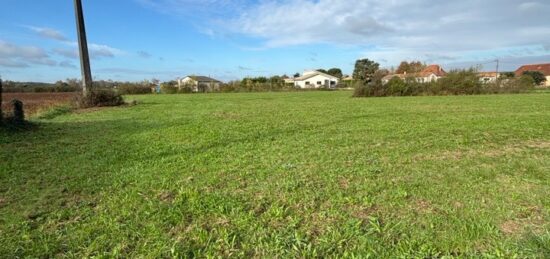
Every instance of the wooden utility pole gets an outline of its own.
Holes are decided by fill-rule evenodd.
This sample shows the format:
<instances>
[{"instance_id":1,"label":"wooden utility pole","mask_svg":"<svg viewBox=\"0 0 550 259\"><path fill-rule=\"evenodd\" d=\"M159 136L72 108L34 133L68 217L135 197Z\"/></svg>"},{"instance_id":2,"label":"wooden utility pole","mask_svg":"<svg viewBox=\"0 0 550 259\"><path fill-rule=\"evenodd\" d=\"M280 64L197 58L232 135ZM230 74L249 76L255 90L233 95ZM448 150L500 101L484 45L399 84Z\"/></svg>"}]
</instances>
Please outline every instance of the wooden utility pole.
<instances>
[{"instance_id":1,"label":"wooden utility pole","mask_svg":"<svg viewBox=\"0 0 550 259\"><path fill-rule=\"evenodd\" d=\"M92 77L90 63L87 41L86 34L84 18L81 0L74 0L76 18L78 38L79 51L80 55L82 78L83 95L85 96L89 94L91 90L92 86Z\"/></svg>"},{"instance_id":2,"label":"wooden utility pole","mask_svg":"<svg viewBox=\"0 0 550 259\"><path fill-rule=\"evenodd\" d=\"M500 63L499 59L496 59L496 74L495 78L497 85L498 88L500 86L499 77L499 61Z\"/></svg>"}]
</instances>

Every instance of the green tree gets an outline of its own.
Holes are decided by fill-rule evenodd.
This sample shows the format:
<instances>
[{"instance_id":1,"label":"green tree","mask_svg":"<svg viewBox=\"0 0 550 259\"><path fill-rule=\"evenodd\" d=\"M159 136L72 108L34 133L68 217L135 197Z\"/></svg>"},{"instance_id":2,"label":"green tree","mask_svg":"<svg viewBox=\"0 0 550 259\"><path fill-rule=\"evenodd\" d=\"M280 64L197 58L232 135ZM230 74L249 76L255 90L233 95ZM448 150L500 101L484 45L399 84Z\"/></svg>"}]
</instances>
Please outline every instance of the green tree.
<instances>
[{"instance_id":1,"label":"green tree","mask_svg":"<svg viewBox=\"0 0 550 259\"><path fill-rule=\"evenodd\" d=\"M296 73L292 76L295 78L296 78L300 77L300 73Z\"/></svg>"},{"instance_id":2,"label":"green tree","mask_svg":"<svg viewBox=\"0 0 550 259\"><path fill-rule=\"evenodd\" d=\"M365 83L369 83L371 80L376 71L378 71L380 65L377 63L368 59L361 59L356 61L354 70L353 74L353 78L356 80L361 81Z\"/></svg>"},{"instance_id":3,"label":"green tree","mask_svg":"<svg viewBox=\"0 0 550 259\"><path fill-rule=\"evenodd\" d=\"M510 79L515 77L515 73L513 72L504 72L500 73L500 78L503 79Z\"/></svg>"},{"instance_id":4,"label":"green tree","mask_svg":"<svg viewBox=\"0 0 550 259\"><path fill-rule=\"evenodd\" d=\"M328 74L328 71L324 69L317 69L316 71L323 73Z\"/></svg>"},{"instance_id":5,"label":"green tree","mask_svg":"<svg viewBox=\"0 0 550 259\"><path fill-rule=\"evenodd\" d=\"M524 74L522 75L527 75L532 77L536 85L540 85L546 81L546 76L545 78L544 74L539 71L526 71L522 73Z\"/></svg>"},{"instance_id":6,"label":"green tree","mask_svg":"<svg viewBox=\"0 0 550 259\"><path fill-rule=\"evenodd\" d=\"M341 69L339 68L332 68L327 71L327 74L337 77L340 79L343 77L343 74Z\"/></svg>"},{"instance_id":7,"label":"green tree","mask_svg":"<svg viewBox=\"0 0 550 259\"><path fill-rule=\"evenodd\" d=\"M410 63L406 61L402 61L396 71L397 74L410 73L416 73L420 72L426 68L426 65L419 61L411 61Z\"/></svg>"}]
</instances>

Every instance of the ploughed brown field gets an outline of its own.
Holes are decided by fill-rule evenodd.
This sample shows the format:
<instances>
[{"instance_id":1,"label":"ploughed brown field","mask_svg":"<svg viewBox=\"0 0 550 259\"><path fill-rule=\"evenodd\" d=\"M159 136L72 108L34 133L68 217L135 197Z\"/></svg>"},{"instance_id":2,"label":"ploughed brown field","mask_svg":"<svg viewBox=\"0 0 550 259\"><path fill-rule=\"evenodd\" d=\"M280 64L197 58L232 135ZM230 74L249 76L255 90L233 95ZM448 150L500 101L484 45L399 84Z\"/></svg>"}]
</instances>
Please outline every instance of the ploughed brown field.
<instances>
[{"instance_id":1,"label":"ploughed brown field","mask_svg":"<svg viewBox=\"0 0 550 259\"><path fill-rule=\"evenodd\" d=\"M49 108L69 103L73 100L77 93L71 92L65 92L61 93L2 93L2 110L6 113L12 112L11 101L15 99L21 100L24 104L25 115L29 115L36 114L36 113Z\"/></svg>"}]
</instances>

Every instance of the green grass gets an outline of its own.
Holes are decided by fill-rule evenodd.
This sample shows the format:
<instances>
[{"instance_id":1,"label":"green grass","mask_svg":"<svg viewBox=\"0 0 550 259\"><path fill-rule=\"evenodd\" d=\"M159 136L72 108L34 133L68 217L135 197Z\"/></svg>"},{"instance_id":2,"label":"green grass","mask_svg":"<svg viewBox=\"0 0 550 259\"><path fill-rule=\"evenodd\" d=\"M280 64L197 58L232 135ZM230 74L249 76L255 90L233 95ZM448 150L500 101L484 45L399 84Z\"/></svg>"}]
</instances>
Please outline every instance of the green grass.
<instances>
[{"instance_id":1,"label":"green grass","mask_svg":"<svg viewBox=\"0 0 550 259\"><path fill-rule=\"evenodd\" d=\"M112 108L57 114L48 120L38 119L39 128L28 131L0 131L0 255L7 257L78 257L101 256L142 257L327 257L481 257L550 257L550 94L384 98L353 99L350 92L308 92L295 93L222 94L134 96L141 104L132 107Z\"/></svg>"}]
</instances>

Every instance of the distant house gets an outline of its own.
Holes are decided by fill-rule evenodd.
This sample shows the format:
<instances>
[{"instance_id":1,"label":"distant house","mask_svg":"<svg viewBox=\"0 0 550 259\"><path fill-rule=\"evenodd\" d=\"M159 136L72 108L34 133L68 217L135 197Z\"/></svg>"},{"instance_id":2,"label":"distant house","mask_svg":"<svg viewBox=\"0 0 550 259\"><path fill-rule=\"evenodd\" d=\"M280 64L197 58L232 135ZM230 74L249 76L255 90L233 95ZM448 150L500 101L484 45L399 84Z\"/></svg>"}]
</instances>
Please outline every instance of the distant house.
<instances>
[{"instance_id":1,"label":"distant house","mask_svg":"<svg viewBox=\"0 0 550 259\"><path fill-rule=\"evenodd\" d=\"M546 83L545 81L544 86L549 87L550 85L550 63L546 63L548 64L534 64L521 66L515 73L516 77L520 77L524 72L529 71L538 71L542 73L546 78Z\"/></svg>"},{"instance_id":2,"label":"distant house","mask_svg":"<svg viewBox=\"0 0 550 259\"><path fill-rule=\"evenodd\" d=\"M397 77L403 80L408 78L412 78L421 83L435 82L441 78L446 76L448 74L438 65L429 65L425 69L418 73L411 73L407 74L406 72L402 74L393 74L385 76L382 80L384 84L388 83L392 78Z\"/></svg>"},{"instance_id":3,"label":"distant house","mask_svg":"<svg viewBox=\"0 0 550 259\"><path fill-rule=\"evenodd\" d=\"M482 83L495 83L497 80L501 75L500 73L494 72L480 72L478 73L479 79Z\"/></svg>"},{"instance_id":4,"label":"distant house","mask_svg":"<svg viewBox=\"0 0 550 259\"><path fill-rule=\"evenodd\" d=\"M338 85L340 78L317 71L305 71L303 75L294 79L294 86L300 88L306 89L311 88L334 88Z\"/></svg>"},{"instance_id":5,"label":"distant house","mask_svg":"<svg viewBox=\"0 0 550 259\"><path fill-rule=\"evenodd\" d=\"M189 86L191 87L193 92L205 92L210 91L217 90L221 87L222 82L212 78L204 76L197 76L191 75L193 76L188 76L184 78L180 79L177 80L178 84L178 87Z\"/></svg>"}]
</instances>

